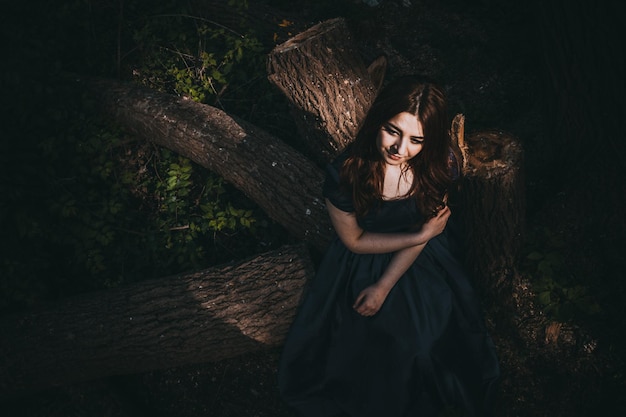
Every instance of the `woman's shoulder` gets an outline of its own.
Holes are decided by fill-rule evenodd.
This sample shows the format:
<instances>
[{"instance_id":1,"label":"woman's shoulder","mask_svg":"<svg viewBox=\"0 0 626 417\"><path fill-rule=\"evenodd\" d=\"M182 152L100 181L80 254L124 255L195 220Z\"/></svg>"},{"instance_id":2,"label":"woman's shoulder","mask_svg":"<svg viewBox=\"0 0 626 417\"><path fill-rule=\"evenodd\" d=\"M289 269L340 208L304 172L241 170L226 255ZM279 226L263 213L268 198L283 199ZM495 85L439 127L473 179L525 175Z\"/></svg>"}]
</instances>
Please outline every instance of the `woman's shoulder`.
<instances>
[{"instance_id":1,"label":"woman's shoulder","mask_svg":"<svg viewBox=\"0 0 626 417\"><path fill-rule=\"evenodd\" d=\"M351 192L343 185L340 177L341 173L341 169L348 156L348 152L344 151L326 165L326 175L323 190L323 196L331 201L331 203L341 210L343 211L350 212L354 211Z\"/></svg>"},{"instance_id":2,"label":"woman's shoulder","mask_svg":"<svg viewBox=\"0 0 626 417\"><path fill-rule=\"evenodd\" d=\"M346 149L338 155L326 165L325 171L326 173L326 181L331 180L336 182L338 186L341 182L340 178L341 174L342 168L349 156L349 150Z\"/></svg>"},{"instance_id":3,"label":"woman's shoulder","mask_svg":"<svg viewBox=\"0 0 626 417\"><path fill-rule=\"evenodd\" d=\"M331 162L327 164L327 170L330 170L329 169L338 173L341 169L345 162L348 158L350 154L349 149L346 149L334 158Z\"/></svg>"}]
</instances>

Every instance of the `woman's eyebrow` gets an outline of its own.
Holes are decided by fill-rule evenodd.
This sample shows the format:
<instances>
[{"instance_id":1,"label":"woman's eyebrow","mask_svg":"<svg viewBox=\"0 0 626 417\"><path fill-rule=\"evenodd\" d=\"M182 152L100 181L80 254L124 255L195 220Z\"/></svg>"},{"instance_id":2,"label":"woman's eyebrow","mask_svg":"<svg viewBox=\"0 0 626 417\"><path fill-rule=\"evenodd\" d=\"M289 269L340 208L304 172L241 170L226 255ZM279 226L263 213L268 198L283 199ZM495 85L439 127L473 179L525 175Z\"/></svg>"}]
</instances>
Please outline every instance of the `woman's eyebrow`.
<instances>
[{"instance_id":1,"label":"woman's eyebrow","mask_svg":"<svg viewBox=\"0 0 626 417\"><path fill-rule=\"evenodd\" d=\"M403 132L401 129L392 123L390 122L386 122L386 126L387 125L392 128L398 131L399 132ZM424 139L424 136L411 136L412 139Z\"/></svg>"},{"instance_id":2,"label":"woman's eyebrow","mask_svg":"<svg viewBox=\"0 0 626 417\"><path fill-rule=\"evenodd\" d=\"M391 122L387 122L384 124L388 127L401 132L401 129L396 126L392 123Z\"/></svg>"}]
</instances>

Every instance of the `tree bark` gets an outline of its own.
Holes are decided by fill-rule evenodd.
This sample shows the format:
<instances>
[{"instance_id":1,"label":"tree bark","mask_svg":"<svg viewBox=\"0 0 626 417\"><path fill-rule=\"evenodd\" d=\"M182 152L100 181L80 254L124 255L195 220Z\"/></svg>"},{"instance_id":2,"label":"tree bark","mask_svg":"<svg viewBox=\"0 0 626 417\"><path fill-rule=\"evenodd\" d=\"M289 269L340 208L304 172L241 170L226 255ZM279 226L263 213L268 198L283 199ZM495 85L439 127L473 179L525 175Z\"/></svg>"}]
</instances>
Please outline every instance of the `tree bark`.
<instances>
[{"instance_id":1,"label":"tree bark","mask_svg":"<svg viewBox=\"0 0 626 417\"><path fill-rule=\"evenodd\" d=\"M313 276L313 267L304 245L285 247L233 265L218 267L191 274L148 281L124 288L114 289L66 300L48 309L23 315L3 317L0 321L0 397L7 398L24 391L115 375L136 373L233 357L246 352L281 345L293 318L306 282Z\"/></svg>"},{"instance_id":2,"label":"tree bark","mask_svg":"<svg viewBox=\"0 0 626 417\"><path fill-rule=\"evenodd\" d=\"M517 139L507 133L498 131L485 131L475 133L460 141L460 146L464 155L464 163L462 189L460 194L462 202L466 244L467 266L483 291L495 291L504 284L501 280L511 276L517 264L522 244L525 224L525 195L523 169L523 151Z\"/></svg>"},{"instance_id":3,"label":"tree bark","mask_svg":"<svg viewBox=\"0 0 626 417\"><path fill-rule=\"evenodd\" d=\"M118 124L138 135L184 156L198 164L215 172L243 192L263 209L268 216L282 225L294 236L321 250L326 247L333 233L322 198L323 170L279 139L243 120L239 119L211 106L136 86L99 79L85 81L85 88L91 91L101 109Z\"/></svg>"},{"instance_id":4,"label":"tree bark","mask_svg":"<svg viewBox=\"0 0 626 417\"><path fill-rule=\"evenodd\" d=\"M236 265L173 278L167 278L69 300L49 310L1 319L0 366L0 389L6 395L24 390L124 373L131 373L219 359L282 343L307 279L314 274L301 246L263 255ZM321 194L323 171L315 164L268 133L215 108L143 88L102 80L85 82L101 106L118 124L215 172L240 189L295 236L320 250L326 247L332 232ZM523 230L524 198L521 148L513 137L500 132L482 132L464 138L464 118L459 114L450 129L462 156L464 177L462 195L470 272L481 278L480 289L499 285L493 278L505 276L500 271L515 268ZM303 115L318 111L316 118L301 119L302 130L313 129L325 142L318 140L311 146L326 149L321 153L327 159L351 141L380 81L386 62L378 61L370 70L375 75L375 87L365 69L339 39L336 30L343 31L341 22L331 21L295 38L292 50L274 51L270 65L291 69L282 73L282 82L301 82L300 88L289 87L285 93L300 93L291 103ZM301 81L295 64L303 53L316 58L307 64L307 76ZM325 107L332 97L343 97L339 104ZM330 42L330 53L323 42Z\"/></svg>"},{"instance_id":5,"label":"tree bark","mask_svg":"<svg viewBox=\"0 0 626 417\"><path fill-rule=\"evenodd\" d=\"M358 53L344 19L338 18L324 21L297 35L277 47L268 56L268 66L269 80L281 90L289 100L299 132L308 148L317 160L326 162L346 147L354 138L367 111L376 95L376 86L370 77L370 70L379 86L384 74L386 60L380 58L376 61L376 65L368 70Z\"/></svg>"}]
</instances>

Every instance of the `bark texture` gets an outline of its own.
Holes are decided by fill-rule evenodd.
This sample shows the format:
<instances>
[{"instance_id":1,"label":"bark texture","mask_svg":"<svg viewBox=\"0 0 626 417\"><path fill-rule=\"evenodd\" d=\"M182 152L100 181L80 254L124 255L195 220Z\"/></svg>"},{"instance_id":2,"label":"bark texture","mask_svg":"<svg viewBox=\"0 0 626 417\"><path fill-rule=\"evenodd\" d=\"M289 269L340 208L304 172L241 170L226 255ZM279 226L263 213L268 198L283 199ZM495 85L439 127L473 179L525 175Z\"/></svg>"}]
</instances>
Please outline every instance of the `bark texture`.
<instances>
[{"instance_id":1,"label":"bark texture","mask_svg":"<svg viewBox=\"0 0 626 417\"><path fill-rule=\"evenodd\" d=\"M354 138L362 121L376 94L377 90L368 70L358 53L344 19L338 18L322 22L295 36L277 47L269 54L267 67L269 80L283 92L290 102L299 132L308 148L319 161L327 161L344 149ZM384 58L380 58L370 70L379 85L382 80L381 73L387 67Z\"/></svg>"},{"instance_id":2,"label":"bark texture","mask_svg":"<svg viewBox=\"0 0 626 417\"><path fill-rule=\"evenodd\" d=\"M467 264L482 290L495 291L503 282L493 282L497 278L510 277L516 266L522 245L525 222L525 194L523 170L523 151L517 139L506 133L498 131L485 131L471 134L464 141L465 164L461 195L464 212L465 237L467 252Z\"/></svg>"},{"instance_id":3,"label":"bark texture","mask_svg":"<svg viewBox=\"0 0 626 417\"><path fill-rule=\"evenodd\" d=\"M295 313L305 284L313 275L313 267L304 245L285 247L236 264L206 270L191 274L148 281L136 285L68 299L50 308L24 315L3 317L0 322L0 397L6 398L24 391L115 375L136 373L194 363L214 361L281 344Z\"/></svg>"},{"instance_id":4,"label":"bark texture","mask_svg":"<svg viewBox=\"0 0 626 417\"><path fill-rule=\"evenodd\" d=\"M322 197L323 170L310 160L267 132L211 106L132 85L105 80L89 80L84 84L92 93L104 112L116 122L139 136L187 157L196 163L215 172L243 192L273 219L282 225L294 236L319 249L324 249L330 239L332 230Z\"/></svg>"},{"instance_id":5,"label":"bark texture","mask_svg":"<svg viewBox=\"0 0 626 417\"><path fill-rule=\"evenodd\" d=\"M0 397L26 390L103 377L223 359L269 346L281 345L306 282L314 274L304 245L266 254L234 265L182 276L157 280L69 300L44 311L0 319ZM322 251L333 233L322 199L323 172L316 164L271 135L216 108L139 87L101 80L88 80L84 83L108 116L137 135L176 152L213 171L242 191L294 236ZM359 59L342 20L336 18L314 27L273 50L269 60L270 79L289 97L304 136L321 159L328 160L352 140L384 76L387 60L379 59L368 70ZM496 277L507 276L500 271L514 269L523 234L524 198L521 149L515 138L501 132L482 132L464 137L464 117L458 114L451 128L462 162L464 177L462 194L470 271L479 278L480 289L497 286Z\"/></svg>"},{"instance_id":6,"label":"bark texture","mask_svg":"<svg viewBox=\"0 0 626 417\"><path fill-rule=\"evenodd\" d=\"M469 151L465 143L465 116L462 114L456 114L451 123L450 135L452 140L452 149L463 172L467 170L469 155L468 156Z\"/></svg>"}]
</instances>

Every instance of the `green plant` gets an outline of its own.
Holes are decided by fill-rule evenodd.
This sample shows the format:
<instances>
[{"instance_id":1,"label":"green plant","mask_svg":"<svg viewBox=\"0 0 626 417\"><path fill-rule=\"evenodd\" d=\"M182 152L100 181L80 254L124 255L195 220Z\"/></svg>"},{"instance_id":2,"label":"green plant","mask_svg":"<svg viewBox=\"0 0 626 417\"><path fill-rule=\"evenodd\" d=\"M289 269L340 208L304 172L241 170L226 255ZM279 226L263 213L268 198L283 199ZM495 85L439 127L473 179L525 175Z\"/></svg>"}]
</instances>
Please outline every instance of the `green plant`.
<instances>
[{"instance_id":1,"label":"green plant","mask_svg":"<svg viewBox=\"0 0 626 417\"><path fill-rule=\"evenodd\" d=\"M233 14L240 16L240 27L229 27L201 15L192 15L181 9L168 13L154 14L141 21L136 22L133 39L142 52L140 65L131 69L137 81L152 87L182 95L202 103L219 104L221 98L228 89L233 90L232 85L248 84L250 81L264 76L264 48L245 23L245 11L248 2L236 1L229 1Z\"/></svg>"},{"instance_id":2,"label":"green plant","mask_svg":"<svg viewBox=\"0 0 626 417\"><path fill-rule=\"evenodd\" d=\"M582 315L589 317L600 313L601 309L590 288L583 284L581 279L576 276L576 272L568 267L567 256L568 245L557 235L547 228L539 228L529 236L527 252L523 265L525 271L531 275L533 287L539 303L549 315L560 321L567 321Z\"/></svg>"},{"instance_id":3,"label":"green plant","mask_svg":"<svg viewBox=\"0 0 626 417\"><path fill-rule=\"evenodd\" d=\"M217 176L170 151L158 148L106 126L84 113L79 96L67 102L76 104L77 109L61 105L52 105L39 115L47 121L19 141L9 141L4 144L2 166L3 180L0 187L3 198L0 210L2 229L0 265L0 310L11 309L35 303L39 300L197 269L244 256L258 250L259 237L268 223L254 206ZM52 89L51 96L58 92Z\"/></svg>"},{"instance_id":4,"label":"green plant","mask_svg":"<svg viewBox=\"0 0 626 417\"><path fill-rule=\"evenodd\" d=\"M44 40L19 48L29 38L28 27L16 24L4 28L19 54L10 55L10 64L0 73L5 98L11 98L2 109L10 122L0 145L0 230L0 311L14 310L48 299L201 268L244 257L281 241L273 225L251 202L216 175L167 150L154 147L100 121L90 112L87 100L65 74L68 69L108 75L112 55L123 68L135 71L135 80L160 89L249 114L269 121L258 108L274 112L276 107L257 104L273 100L265 75L263 47L245 23L246 0L230 0L232 27L195 15L188 2L149 2L142 0L91 2L68 0L58 7L46 6L39 10L33 36Z\"/></svg>"}]
</instances>

